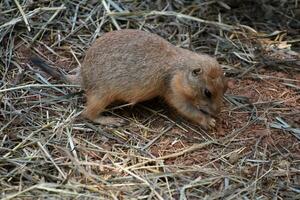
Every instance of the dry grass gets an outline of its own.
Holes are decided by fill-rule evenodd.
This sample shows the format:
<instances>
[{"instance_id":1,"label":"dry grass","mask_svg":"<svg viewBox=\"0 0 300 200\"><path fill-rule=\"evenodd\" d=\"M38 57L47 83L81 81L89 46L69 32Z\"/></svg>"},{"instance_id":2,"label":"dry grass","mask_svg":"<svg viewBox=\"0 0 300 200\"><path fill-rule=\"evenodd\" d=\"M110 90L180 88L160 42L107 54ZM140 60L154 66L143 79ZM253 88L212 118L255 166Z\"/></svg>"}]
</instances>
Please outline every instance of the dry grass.
<instances>
[{"instance_id":1,"label":"dry grass","mask_svg":"<svg viewBox=\"0 0 300 200\"><path fill-rule=\"evenodd\" d=\"M0 58L0 198L5 199L74 199L244 199L300 199L300 131L299 127L300 115L300 68L299 43L300 39L299 0L265 1L265 4L252 1L202 1L154 1L117 1L113 0L91 1L72 0L68 1L57 0L53 1L0 1ZM67 72L81 64L86 49L105 32L125 28L140 29L156 33L178 46L217 56L227 74L235 80L225 99L225 106L219 120L218 129L206 132L176 115L164 103L157 99L140 104L132 108L127 106L108 110L108 114L122 117L130 123L122 128L99 127L79 117L84 105L84 97L77 86L63 84L32 67L28 61L29 56L34 53Z\"/></svg>"}]
</instances>

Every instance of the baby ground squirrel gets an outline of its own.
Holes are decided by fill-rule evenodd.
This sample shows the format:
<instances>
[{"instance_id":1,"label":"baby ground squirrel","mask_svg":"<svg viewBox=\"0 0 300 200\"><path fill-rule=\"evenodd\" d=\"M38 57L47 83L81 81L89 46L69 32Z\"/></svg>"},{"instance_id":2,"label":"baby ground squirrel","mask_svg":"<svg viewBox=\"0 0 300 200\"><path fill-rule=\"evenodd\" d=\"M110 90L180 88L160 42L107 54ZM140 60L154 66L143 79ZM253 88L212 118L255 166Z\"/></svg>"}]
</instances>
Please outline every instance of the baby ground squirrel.
<instances>
[{"instance_id":1,"label":"baby ground squirrel","mask_svg":"<svg viewBox=\"0 0 300 200\"><path fill-rule=\"evenodd\" d=\"M106 33L96 40L88 50L78 74L74 75L65 75L56 71L50 67L44 62L38 58L32 58L31 61L48 73L53 76L74 83L80 83L86 94L87 102L87 106L83 113L85 117L94 122L107 125L116 124L122 124L122 119L99 115L108 105L116 101L122 101L134 104L143 101L159 96L166 100L166 102L174 108L182 115L206 129L214 127L217 124L214 118L220 111L220 107L222 103L223 95L227 89L227 81L220 66L216 60L208 55L198 54L188 50L177 47L157 35L143 31L127 29L127 30L114 31Z\"/></svg>"}]
</instances>

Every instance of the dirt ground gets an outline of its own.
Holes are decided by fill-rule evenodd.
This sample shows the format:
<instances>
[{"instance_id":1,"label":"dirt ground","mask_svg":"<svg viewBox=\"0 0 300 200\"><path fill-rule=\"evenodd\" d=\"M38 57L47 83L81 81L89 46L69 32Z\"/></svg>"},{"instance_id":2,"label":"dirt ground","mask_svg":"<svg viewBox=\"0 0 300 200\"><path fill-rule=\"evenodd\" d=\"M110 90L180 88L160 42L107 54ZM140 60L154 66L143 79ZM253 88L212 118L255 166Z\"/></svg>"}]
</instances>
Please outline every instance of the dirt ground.
<instances>
[{"instance_id":1,"label":"dirt ground","mask_svg":"<svg viewBox=\"0 0 300 200\"><path fill-rule=\"evenodd\" d=\"M66 1L39 1L35 4L24 1L20 5L28 19L32 29L30 33L16 4L2 2L0 30L1 35L0 94L0 199L7 199L210 199L300 199L300 83L299 24L297 1L265 1L261 7L253 3L261 12L254 17L248 1L237 6L236 1L209 1L205 3L178 1L170 3L166 1L107 1L100 2ZM52 78L32 65L28 60L32 53L41 56L53 66L67 73L82 63L86 50L95 39L105 32L116 30L118 25L122 28L138 28L158 34L174 44L198 52L206 53L216 56L231 81L230 87L225 96L222 111L217 120L217 127L213 130L207 131L181 117L159 98L131 106L112 105L104 114L124 118L129 124L119 128L101 126L90 122L81 117L80 113L84 108L85 98L78 87ZM109 16L107 6L114 14ZM68 9L59 10L62 4ZM157 10L163 13L150 13ZM208 21L196 21L203 18ZM278 15L282 16L276 21ZM19 14L13 15L13 11Z\"/></svg>"}]
</instances>

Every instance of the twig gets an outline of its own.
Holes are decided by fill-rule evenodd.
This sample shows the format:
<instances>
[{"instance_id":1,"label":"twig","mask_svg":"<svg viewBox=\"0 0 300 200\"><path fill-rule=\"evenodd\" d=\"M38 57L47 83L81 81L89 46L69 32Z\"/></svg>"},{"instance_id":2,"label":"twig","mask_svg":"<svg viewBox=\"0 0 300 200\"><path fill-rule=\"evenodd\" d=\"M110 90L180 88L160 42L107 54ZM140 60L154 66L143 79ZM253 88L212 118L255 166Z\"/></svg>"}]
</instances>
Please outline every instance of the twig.
<instances>
[{"instance_id":1,"label":"twig","mask_svg":"<svg viewBox=\"0 0 300 200\"><path fill-rule=\"evenodd\" d=\"M53 19L57 16L59 12L65 8L65 6L66 5L62 4L49 19L46 23L43 24L43 25L39 31L33 38L31 42L32 43L36 42L35 41L40 35L43 31L45 31L46 28L48 24L52 21L53 21Z\"/></svg>"},{"instance_id":2,"label":"twig","mask_svg":"<svg viewBox=\"0 0 300 200\"><path fill-rule=\"evenodd\" d=\"M118 30L120 30L121 29L116 20L113 16L110 16L111 11L110 10L110 9L105 0L102 0L102 3L108 14L106 15L109 15L112 21L112 22L117 29Z\"/></svg>"},{"instance_id":3,"label":"twig","mask_svg":"<svg viewBox=\"0 0 300 200\"><path fill-rule=\"evenodd\" d=\"M155 15L168 16L172 16L176 17L180 19L185 19L195 21L206 24L216 26L222 29L227 30L234 30L239 29L239 27L226 24L220 22L205 20L200 18L194 17L187 15L179 13L172 11L159 11L141 12L131 12L126 11L122 12L111 12L106 15L113 16L139 16L141 15L146 17L148 16ZM255 30L245 25L243 27L252 32Z\"/></svg>"},{"instance_id":4,"label":"twig","mask_svg":"<svg viewBox=\"0 0 300 200\"><path fill-rule=\"evenodd\" d=\"M63 8L57 7L45 7L41 8L36 8L35 10L31 11L26 14L25 15L26 20L28 18L34 17L33 16L42 11L56 11L58 9L66 9L64 6ZM0 29L2 29L8 26L11 26L16 24L21 21L22 21L22 17L17 17L19 18L15 18L8 22L7 22L0 26Z\"/></svg>"},{"instance_id":5,"label":"twig","mask_svg":"<svg viewBox=\"0 0 300 200\"><path fill-rule=\"evenodd\" d=\"M26 85L20 86L4 89L0 90L0 93L4 93L5 92L18 90L22 89L33 88L41 88L46 87L50 88L55 87L79 87L77 88L81 87L79 85L75 85L61 84L52 85L38 84L30 84Z\"/></svg>"},{"instance_id":6,"label":"twig","mask_svg":"<svg viewBox=\"0 0 300 200\"><path fill-rule=\"evenodd\" d=\"M25 14L21 6L22 5L20 5L18 0L14 0L14 1L18 8L21 14L25 24L26 24L26 26L29 32L31 31L31 28L29 24Z\"/></svg>"}]
</instances>

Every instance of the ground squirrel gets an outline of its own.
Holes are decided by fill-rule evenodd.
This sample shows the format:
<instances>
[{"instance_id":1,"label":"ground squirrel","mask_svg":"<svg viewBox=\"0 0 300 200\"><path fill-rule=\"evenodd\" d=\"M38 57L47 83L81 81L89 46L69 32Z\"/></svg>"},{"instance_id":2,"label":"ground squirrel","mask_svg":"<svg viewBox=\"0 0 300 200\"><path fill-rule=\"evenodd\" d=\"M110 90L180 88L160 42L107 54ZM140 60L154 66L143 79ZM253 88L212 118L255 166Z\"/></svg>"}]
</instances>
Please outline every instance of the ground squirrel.
<instances>
[{"instance_id":1,"label":"ground squirrel","mask_svg":"<svg viewBox=\"0 0 300 200\"><path fill-rule=\"evenodd\" d=\"M214 118L220 112L223 96L227 88L227 81L221 68L216 59L204 54L200 54L184 49L175 46L157 35L139 30L128 30L113 31L106 33L96 40L88 50L78 74L76 75L65 75L49 68L44 62L37 58L32 58L32 62L39 66L51 75L72 82L79 82L86 93L87 105L83 113L85 117L95 122L102 124L121 123L121 119L100 115L108 105L116 101L122 101L134 104L143 101L159 96L166 100L166 102L178 111L183 116L199 124L204 128L214 127L216 122Z\"/></svg>"}]
</instances>

